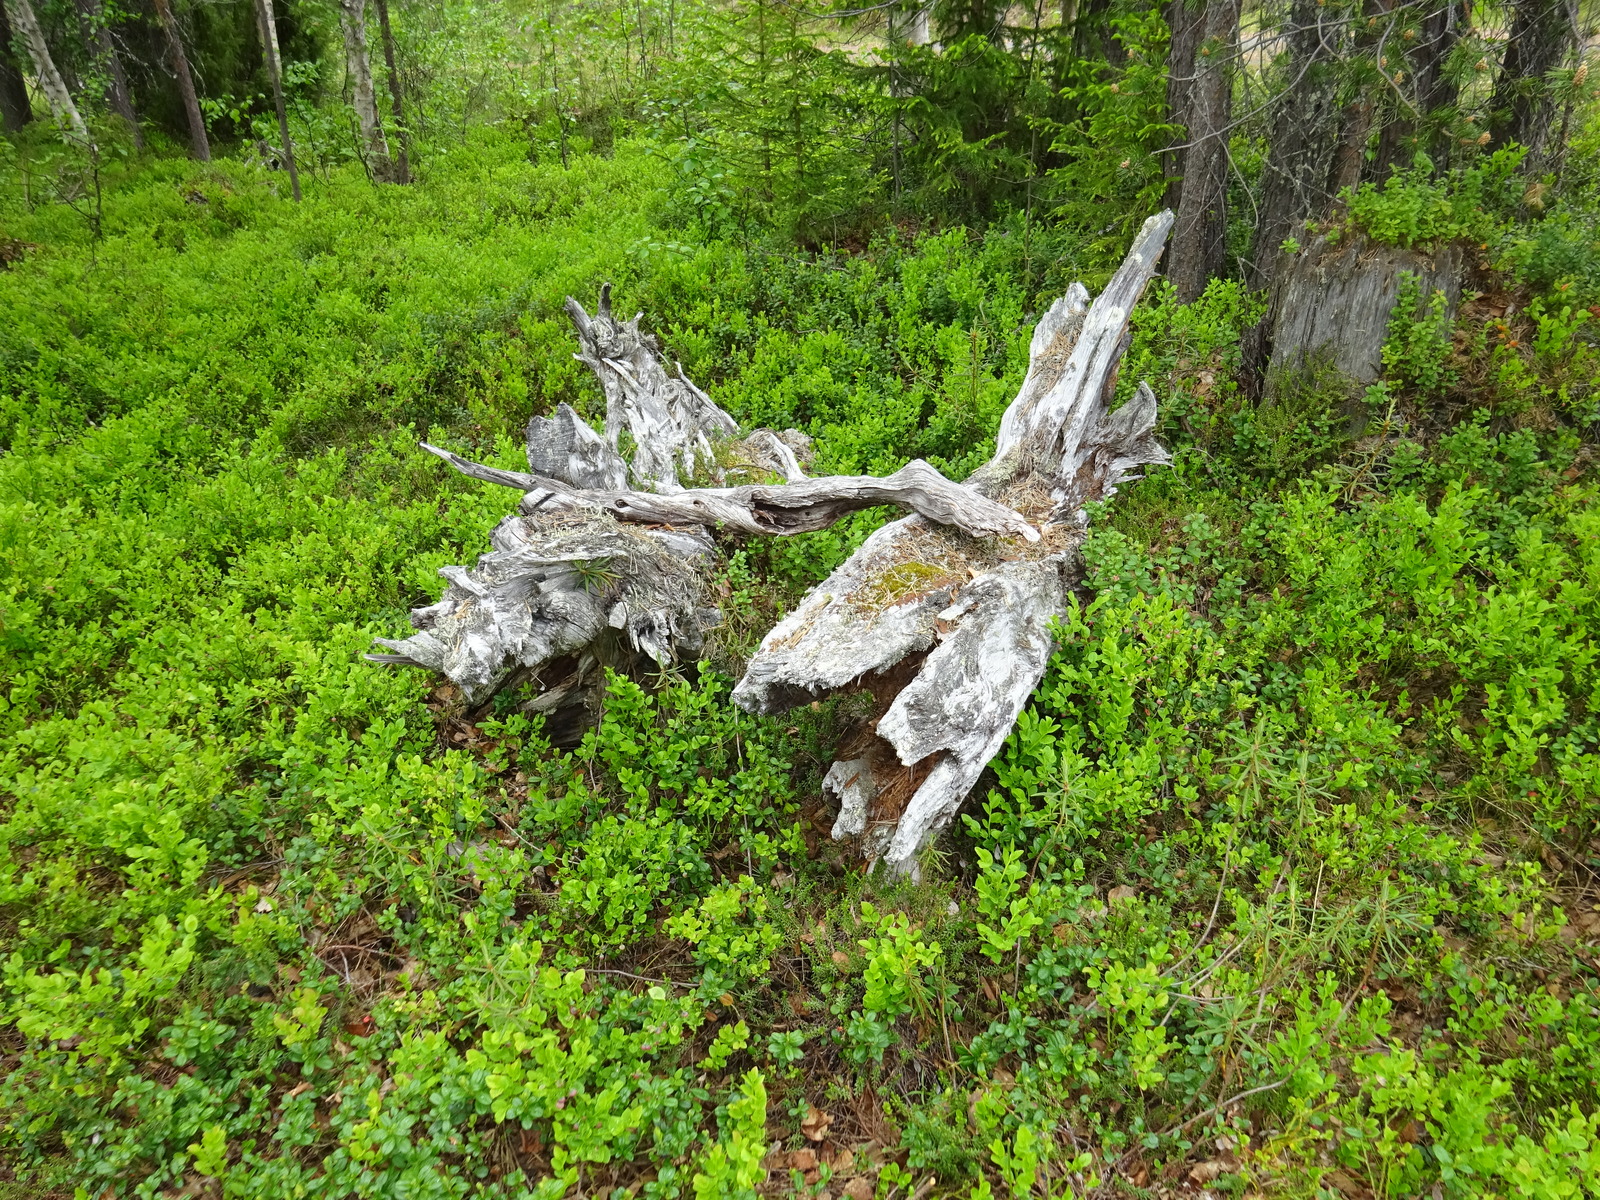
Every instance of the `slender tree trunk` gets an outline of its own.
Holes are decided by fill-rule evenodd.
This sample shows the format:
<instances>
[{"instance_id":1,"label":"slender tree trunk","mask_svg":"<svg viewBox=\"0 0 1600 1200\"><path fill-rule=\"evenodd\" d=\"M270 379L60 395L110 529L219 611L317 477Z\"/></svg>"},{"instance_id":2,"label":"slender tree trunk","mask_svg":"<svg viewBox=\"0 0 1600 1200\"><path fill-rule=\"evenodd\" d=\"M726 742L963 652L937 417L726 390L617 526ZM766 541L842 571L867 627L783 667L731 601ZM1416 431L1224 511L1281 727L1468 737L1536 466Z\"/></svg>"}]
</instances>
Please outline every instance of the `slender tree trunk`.
<instances>
[{"instance_id":1,"label":"slender tree trunk","mask_svg":"<svg viewBox=\"0 0 1600 1200\"><path fill-rule=\"evenodd\" d=\"M6 133L18 133L32 120L31 104L23 73L13 51L13 32L2 1L0 0L0 126Z\"/></svg>"},{"instance_id":2,"label":"slender tree trunk","mask_svg":"<svg viewBox=\"0 0 1600 1200\"><path fill-rule=\"evenodd\" d=\"M1226 262L1226 189L1229 166L1228 146L1233 73L1238 51L1240 0L1207 0L1188 102L1187 136L1182 161L1182 181L1168 272L1182 304L1197 299L1210 279L1222 273Z\"/></svg>"},{"instance_id":3,"label":"slender tree trunk","mask_svg":"<svg viewBox=\"0 0 1600 1200\"><path fill-rule=\"evenodd\" d=\"M1326 8L1313 0L1295 0L1290 15L1286 81L1275 100L1267 160L1264 164L1261 207L1249 270L1251 286L1265 287L1275 273L1281 246L1306 219L1323 216L1332 198L1326 190L1339 121L1337 105L1337 65L1341 22L1328 18Z\"/></svg>"},{"instance_id":4,"label":"slender tree trunk","mask_svg":"<svg viewBox=\"0 0 1600 1200\"><path fill-rule=\"evenodd\" d=\"M1328 191L1335 196L1347 188L1352 188L1360 183L1366 163L1365 154L1367 142L1371 133L1374 114L1374 103L1370 96L1360 96L1346 105L1341 118L1341 130L1334 152L1329 175Z\"/></svg>"},{"instance_id":5,"label":"slender tree trunk","mask_svg":"<svg viewBox=\"0 0 1600 1200\"><path fill-rule=\"evenodd\" d=\"M257 14L265 61L273 90L275 107L285 164L290 180L293 199L301 202L302 196L287 118L282 76L282 64L272 0L257 0Z\"/></svg>"},{"instance_id":6,"label":"slender tree trunk","mask_svg":"<svg viewBox=\"0 0 1600 1200\"><path fill-rule=\"evenodd\" d=\"M1470 9L1465 3L1459 7L1451 0L1441 0L1440 7L1425 23L1425 36L1437 40L1437 45L1430 44L1431 77L1422 93L1424 100L1424 111L1434 115L1434 125L1430 135L1431 155L1441 171L1447 168L1453 155L1455 144L1449 121L1443 119L1459 102L1459 89L1455 81L1444 71L1448 60L1464 33L1472 33Z\"/></svg>"},{"instance_id":7,"label":"slender tree trunk","mask_svg":"<svg viewBox=\"0 0 1600 1200\"><path fill-rule=\"evenodd\" d=\"M348 67L352 88L352 103L357 116L367 163L374 180L384 182L392 180L393 170L388 146L377 110L365 29L365 0L339 0L340 13Z\"/></svg>"},{"instance_id":8,"label":"slender tree trunk","mask_svg":"<svg viewBox=\"0 0 1600 1200\"><path fill-rule=\"evenodd\" d=\"M45 37L29 0L8 0L9 14L16 24L33 65L40 86L58 124L86 142L89 138L87 128L50 53Z\"/></svg>"},{"instance_id":9,"label":"slender tree trunk","mask_svg":"<svg viewBox=\"0 0 1600 1200\"><path fill-rule=\"evenodd\" d=\"M1377 89L1383 84L1374 83L1352 90L1347 87L1341 94L1342 110L1339 129L1329 173L1327 191L1336 198L1344 189L1356 187L1367 173L1367 148L1378 116ZM1386 20L1396 0L1361 0L1348 60L1353 62L1368 59L1376 66L1384 36L1391 28Z\"/></svg>"},{"instance_id":10,"label":"slender tree trunk","mask_svg":"<svg viewBox=\"0 0 1600 1200\"><path fill-rule=\"evenodd\" d=\"M1073 57L1083 61L1103 63L1113 70L1120 70L1126 65L1127 57L1125 48L1116 38L1110 22L1113 15L1112 0L1076 0L1072 5L1070 28Z\"/></svg>"},{"instance_id":11,"label":"slender tree trunk","mask_svg":"<svg viewBox=\"0 0 1600 1200\"><path fill-rule=\"evenodd\" d=\"M569 169L569 154L562 93L559 72L559 64L553 19L554 5L552 4L546 14L545 24L548 52L546 56L552 82L552 102L557 122L559 149L563 170ZM687 137L687 114L685 110L686 135Z\"/></svg>"},{"instance_id":12,"label":"slender tree trunk","mask_svg":"<svg viewBox=\"0 0 1600 1200\"><path fill-rule=\"evenodd\" d=\"M378 15L392 106L392 112L399 144L399 151L395 166L395 181L402 184L410 184L411 140L404 113L402 85L398 70L394 41L389 15L388 0L374 0Z\"/></svg>"},{"instance_id":13,"label":"slender tree trunk","mask_svg":"<svg viewBox=\"0 0 1600 1200\"><path fill-rule=\"evenodd\" d=\"M87 35L90 58L96 61L106 76L106 98L110 108L120 116L129 127L135 146L139 148L143 146L142 133L132 101L130 87L109 27L104 6L99 0L78 0L77 7L81 23Z\"/></svg>"},{"instance_id":14,"label":"slender tree trunk","mask_svg":"<svg viewBox=\"0 0 1600 1200\"><path fill-rule=\"evenodd\" d=\"M187 54L183 45L177 21L171 6L171 0L154 0L154 6L165 37L169 63L176 77L190 135L192 157L207 163L211 158L209 142L202 113L200 109Z\"/></svg>"},{"instance_id":15,"label":"slender tree trunk","mask_svg":"<svg viewBox=\"0 0 1600 1200\"><path fill-rule=\"evenodd\" d=\"M1167 182L1163 205L1176 211L1181 197L1185 152L1182 147L1188 140L1186 131L1192 120L1191 106L1198 48L1204 23L1204 9L1185 0L1168 0L1167 19L1170 32L1167 89L1168 122L1178 127L1172 146L1163 154L1163 168ZM1075 29L1074 46L1081 42ZM1087 14L1080 12L1078 20L1083 21Z\"/></svg>"},{"instance_id":16,"label":"slender tree trunk","mask_svg":"<svg viewBox=\"0 0 1600 1200\"><path fill-rule=\"evenodd\" d=\"M1572 0L1517 0L1501 69L1490 106L1495 122L1493 145L1497 147L1516 142L1529 148L1524 167L1537 172L1542 161L1555 107L1543 76L1565 60L1573 48L1578 18Z\"/></svg>"},{"instance_id":17,"label":"slender tree trunk","mask_svg":"<svg viewBox=\"0 0 1600 1200\"><path fill-rule=\"evenodd\" d=\"M1392 91L1390 95L1389 116L1382 127L1371 174L1375 178L1384 178L1392 168L1408 166L1426 139L1435 155L1435 166L1442 170L1448 164L1439 157L1439 150L1447 148L1447 141L1428 138L1428 130L1438 110L1455 102L1457 87L1442 71L1458 37L1455 6L1447 0L1430 0L1431 6L1422 15L1409 42L1399 39L1400 57L1379 66L1396 80L1395 88L1409 99L1416 112L1404 107Z\"/></svg>"}]
</instances>

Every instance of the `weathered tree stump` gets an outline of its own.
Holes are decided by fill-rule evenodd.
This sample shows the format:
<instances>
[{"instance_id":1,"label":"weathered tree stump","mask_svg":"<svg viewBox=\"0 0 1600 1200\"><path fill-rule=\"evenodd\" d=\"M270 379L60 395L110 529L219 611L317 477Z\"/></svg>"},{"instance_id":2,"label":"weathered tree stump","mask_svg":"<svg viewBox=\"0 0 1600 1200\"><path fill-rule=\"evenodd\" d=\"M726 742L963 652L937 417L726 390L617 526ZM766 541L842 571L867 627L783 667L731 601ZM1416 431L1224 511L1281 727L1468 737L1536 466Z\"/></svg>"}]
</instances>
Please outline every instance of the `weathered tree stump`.
<instances>
[{"instance_id":1,"label":"weathered tree stump","mask_svg":"<svg viewBox=\"0 0 1600 1200\"><path fill-rule=\"evenodd\" d=\"M1452 243L1432 254L1372 243L1358 236L1332 244L1321 238L1287 266L1272 300L1270 369L1285 368L1325 351L1339 372L1361 384L1373 383L1382 375L1382 349L1403 273L1416 274L1423 299L1439 291L1444 293L1452 317L1460 296L1463 267L1462 248Z\"/></svg>"},{"instance_id":2,"label":"weathered tree stump","mask_svg":"<svg viewBox=\"0 0 1600 1200\"><path fill-rule=\"evenodd\" d=\"M805 477L805 436L761 429L740 438L734 420L678 372L667 373L653 339L612 316L607 291L594 318L569 299L583 360L595 371L608 400L605 435L597 435L568 406L528 424L528 474L477 464L437 447L425 447L471 477L524 491L518 513L502 522L476 568L442 567L448 585L440 601L411 614L418 632L367 658L379 663L420 666L446 674L475 705L514 681L532 681L541 693L526 708L548 713L592 698L604 665L636 656L662 665L696 655L720 616L706 598L702 570L718 552L712 533L778 536L823 528L850 511L887 503L912 513L882 528L766 636L733 693L736 704L772 714L831 693L861 689L874 695L873 715L846 738L824 784L842 803L833 836L854 841L863 857L895 871L914 871L917 852L946 825L1008 733L1044 671L1051 649L1050 629L1080 571L1076 552L1086 532L1086 504L1110 497L1136 467L1168 460L1153 436L1157 401L1146 384L1115 412L1109 408L1132 309L1152 275L1173 221L1170 211L1147 221L1123 265L1094 304L1079 283L1049 309L1034 331L1027 377L1002 420L994 458L960 485L919 460L888 477ZM630 464L620 454L624 431L636 447Z\"/></svg>"}]
</instances>

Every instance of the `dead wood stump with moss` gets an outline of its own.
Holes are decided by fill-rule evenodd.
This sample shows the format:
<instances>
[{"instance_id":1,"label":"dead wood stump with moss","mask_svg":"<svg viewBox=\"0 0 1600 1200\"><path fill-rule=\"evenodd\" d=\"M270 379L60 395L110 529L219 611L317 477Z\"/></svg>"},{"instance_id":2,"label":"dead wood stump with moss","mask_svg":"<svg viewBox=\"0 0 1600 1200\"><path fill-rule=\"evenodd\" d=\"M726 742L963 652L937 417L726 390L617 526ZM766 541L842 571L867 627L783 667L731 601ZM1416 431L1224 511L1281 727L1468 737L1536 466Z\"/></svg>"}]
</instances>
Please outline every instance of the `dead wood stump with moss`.
<instances>
[{"instance_id":1,"label":"dead wood stump with moss","mask_svg":"<svg viewBox=\"0 0 1600 1200\"><path fill-rule=\"evenodd\" d=\"M1086 504L1108 498L1142 465L1168 461L1153 435L1157 401L1145 383L1121 408L1110 408L1131 312L1152 275L1174 219L1164 212L1148 220L1106 290L1093 303L1080 283L1052 305L1033 332L1027 376L1001 421L994 458L961 484L918 459L890 476L805 477L809 440L794 431L740 433L734 420L682 374L668 371L654 339L612 315L608 289L593 316L569 298L582 360L595 372L608 402L603 436L565 405L527 426L528 473L505 471L426 445L465 475L522 490L518 512L499 524L477 566L441 568L448 584L439 602L412 612L416 633L368 659L442 672L477 706L512 684L531 683L538 692L527 711L583 716L593 710L606 664L683 662L698 655L720 616L703 583L722 536L785 535L824 528L851 511L893 503L910 513L880 529L766 635L734 690L733 700L751 712L775 713L846 690L871 693L872 712L842 743L823 786L841 803L833 837L852 841L863 858L897 872L915 872L918 853L948 822L1005 739L1046 668L1051 630L1081 572L1077 551L1087 530Z\"/></svg>"}]
</instances>

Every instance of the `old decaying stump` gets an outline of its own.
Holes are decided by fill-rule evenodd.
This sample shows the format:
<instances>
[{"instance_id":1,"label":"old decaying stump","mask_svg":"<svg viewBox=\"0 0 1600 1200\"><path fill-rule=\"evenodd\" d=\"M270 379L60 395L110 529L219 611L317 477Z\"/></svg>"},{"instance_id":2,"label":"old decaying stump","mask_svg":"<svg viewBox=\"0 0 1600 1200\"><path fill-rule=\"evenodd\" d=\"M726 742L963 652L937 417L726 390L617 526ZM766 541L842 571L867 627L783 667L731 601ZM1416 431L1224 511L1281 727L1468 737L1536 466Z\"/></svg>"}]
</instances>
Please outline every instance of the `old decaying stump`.
<instances>
[{"instance_id":1,"label":"old decaying stump","mask_svg":"<svg viewBox=\"0 0 1600 1200\"><path fill-rule=\"evenodd\" d=\"M512 681L532 681L541 693L526 709L550 713L593 699L603 665L638 656L662 664L696 655L720 615L704 598L702 572L717 553L711 531L781 535L822 528L856 508L895 503L911 514L882 528L766 636L732 695L747 710L772 714L838 691L866 691L873 697L871 716L846 738L824 784L842 806L833 834L893 871L914 871L917 851L945 826L1004 740L1043 673L1050 653L1050 628L1076 578L1087 503L1109 497L1140 466L1168 459L1154 437L1156 398L1144 384L1121 409L1107 410L1133 307L1152 275L1174 218L1165 212L1147 221L1123 265L1094 304L1079 283L1049 309L1034 331L1026 380L1002 419L995 458L959 485L919 460L888 477L805 477L801 464L810 447L802 434L758 430L740 438L735 422L679 371L669 375L652 338L612 316L606 292L594 317L569 300L583 360L596 374L607 397L606 435L597 435L568 406L529 422L527 474L485 466L428 446L464 474L524 491L518 513L502 522L476 568L443 567L448 585L439 603L412 612L417 632L369 659L439 670L478 705ZM619 451L626 431L636 447L630 464Z\"/></svg>"},{"instance_id":2,"label":"old decaying stump","mask_svg":"<svg viewBox=\"0 0 1600 1200\"><path fill-rule=\"evenodd\" d=\"M1451 243L1434 254L1369 243L1358 237L1331 246L1323 239L1315 243L1288 268L1272 300L1272 368L1281 368L1323 351L1342 374L1362 384L1374 383L1382 373L1382 349L1403 273L1416 274L1423 299L1443 291L1452 317L1459 299L1463 269L1462 248Z\"/></svg>"}]
</instances>

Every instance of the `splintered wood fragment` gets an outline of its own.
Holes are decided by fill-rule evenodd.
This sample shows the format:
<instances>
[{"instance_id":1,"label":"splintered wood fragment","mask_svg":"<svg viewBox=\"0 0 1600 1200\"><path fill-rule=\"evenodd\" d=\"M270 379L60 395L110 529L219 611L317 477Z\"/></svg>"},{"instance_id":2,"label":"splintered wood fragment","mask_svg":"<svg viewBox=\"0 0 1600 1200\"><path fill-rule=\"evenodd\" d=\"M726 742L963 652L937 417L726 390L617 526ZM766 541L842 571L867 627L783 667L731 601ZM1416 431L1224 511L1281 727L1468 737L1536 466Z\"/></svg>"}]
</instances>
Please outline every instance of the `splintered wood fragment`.
<instances>
[{"instance_id":1,"label":"splintered wood fragment","mask_svg":"<svg viewBox=\"0 0 1600 1200\"><path fill-rule=\"evenodd\" d=\"M565 305L577 331L581 348L577 358L591 368L608 400L604 439L613 451L620 450L620 435L625 428L631 432L636 447L631 467L634 480L645 489L670 493L680 487L680 474L691 478L700 464L714 461L713 440L737 436L737 423L679 371L674 379L665 369L655 339L639 330L641 314L624 323L613 318L609 283L603 287L596 313L591 317L577 300L569 297Z\"/></svg>"},{"instance_id":2,"label":"splintered wood fragment","mask_svg":"<svg viewBox=\"0 0 1600 1200\"><path fill-rule=\"evenodd\" d=\"M1164 213L1146 221L1124 261L1105 289L1081 320L1069 355L1047 391L1013 419L1014 402L1003 417L995 455L999 457L1026 440L1041 452L1059 451L1062 460L1072 458L1079 443L1105 411L1116 376L1116 369L1126 349L1126 337L1131 313L1155 271L1173 221ZM1042 378L1052 372L1054 355L1049 355L1037 368ZM1062 330L1055 337L1068 333L1073 325L1070 310L1062 316ZM1037 369L1030 363L1030 377Z\"/></svg>"},{"instance_id":3,"label":"splintered wood fragment","mask_svg":"<svg viewBox=\"0 0 1600 1200\"><path fill-rule=\"evenodd\" d=\"M569 405L561 403L552 417L531 417L526 430L526 451L530 469L536 477L561 480L577 488L619 492L626 488L628 467L621 455L589 427Z\"/></svg>"},{"instance_id":4,"label":"splintered wood fragment","mask_svg":"<svg viewBox=\"0 0 1600 1200\"><path fill-rule=\"evenodd\" d=\"M765 637L733 693L735 702L752 711L774 713L842 689L863 688L877 699L866 729L848 737L823 784L842 803L834 837L858 839L862 855L896 872L915 872L918 851L948 823L1013 726L1046 667L1050 650L1049 627L1079 575L1076 551L1084 535L1084 504L1107 498L1140 465L1168 460L1154 436L1155 395L1143 384L1121 409L1108 410L1132 309L1153 274L1173 218L1165 212L1147 221L1122 267L1092 306L1082 285L1074 285L1042 318L1031 341L1029 372L1002 422L995 456L964 485L1006 504L1040 526L1039 542L995 544L912 515L881 528Z\"/></svg>"}]
</instances>

